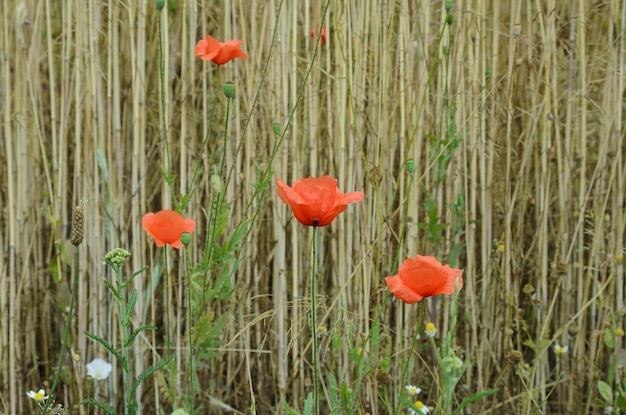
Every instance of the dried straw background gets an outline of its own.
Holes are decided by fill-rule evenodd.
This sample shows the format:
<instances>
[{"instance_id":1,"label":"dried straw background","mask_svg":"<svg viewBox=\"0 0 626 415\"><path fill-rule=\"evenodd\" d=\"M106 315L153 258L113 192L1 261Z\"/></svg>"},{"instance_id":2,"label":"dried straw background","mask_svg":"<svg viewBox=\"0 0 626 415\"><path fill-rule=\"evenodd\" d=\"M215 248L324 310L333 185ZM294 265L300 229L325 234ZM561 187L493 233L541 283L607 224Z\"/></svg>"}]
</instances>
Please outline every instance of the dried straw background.
<instances>
[{"instance_id":1,"label":"dried straw background","mask_svg":"<svg viewBox=\"0 0 626 415\"><path fill-rule=\"evenodd\" d=\"M177 347L184 347L184 300L177 288L181 253L171 252L173 298L167 300L156 268L159 254L140 226L143 213L174 206L173 199L186 190L197 159L202 156L206 176L185 215L199 220L195 240L202 241L211 167L219 158L226 102L220 93L208 148L201 148L217 87L231 79L237 87L229 134L229 155L242 143L241 152L227 160L236 173L228 189L234 224L250 199L256 164L266 164L273 144L272 123L286 124L312 61L311 71L273 169L287 184L307 175L335 175L344 191L361 190L367 196L321 232L320 316L331 332L350 329L357 344L366 337L374 306L383 300L384 276L390 275L403 218L402 204L409 179L402 165L409 157L417 160L416 183L408 202L410 223L402 259L420 253L446 260L454 236L466 243L459 262L466 276L456 342L473 360L457 391L460 396L499 386L498 396L474 403L471 413L594 413L597 379L606 378L612 354L624 359L622 338L612 350L603 345L603 331L609 324L623 325L624 295L624 121L626 0L455 1L451 30L444 28L443 1L331 1L327 16L328 44L317 49L308 32L322 23L324 1L170 1L170 9L158 16L152 1L100 1L4 0L0 9L0 208L0 327L0 412L28 414L33 406L24 393L52 381L58 361L71 279L69 232L72 208L85 198L86 238L81 247L78 305L60 398L73 413L85 394L84 362L105 354L82 334L85 329L106 336L108 321L116 318L101 280L107 271L98 258L116 246L132 251L130 271L149 265L149 272L137 282L143 293L137 308L162 328L164 301L173 306L171 327ZM296 223L271 190L262 201L261 214L244 248L233 302L214 311L231 314L220 358L200 370L200 399L210 413L246 412L254 400L258 413L281 413L277 403L281 393L298 406L307 394L305 379L311 376L308 316L309 230ZM372 413L379 413L378 392L401 393L400 369L415 328L417 307L386 301L382 321L395 343L391 384L383 385L368 377L361 392ZM448 203L464 198L463 220L457 232L448 227L448 240L432 247L416 223L424 221L424 188L437 198L442 222L455 220ZM249 57L220 67L192 58L195 44L206 32L222 39L241 39ZM447 179L435 185L431 136L445 137L452 116L462 141L449 162ZM143 385L144 414L172 407L158 376ZM342 381L354 382L347 350L328 347L324 365ZM162 116L167 120L172 167L178 177L172 189L163 182L156 163L165 164ZM159 107L159 18L163 32L165 111ZM427 308L441 331L446 329L446 299L434 299ZM135 350L145 364L163 343L148 335ZM423 369L410 378L436 399L436 390ZM570 345L570 352L558 363L548 340ZM522 351L527 368L513 367L506 358L512 349ZM449 66L437 42L443 29L442 46L449 47ZM202 242L190 253L196 262ZM530 339L539 346L534 350L523 343Z\"/></svg>"}]
</instances>

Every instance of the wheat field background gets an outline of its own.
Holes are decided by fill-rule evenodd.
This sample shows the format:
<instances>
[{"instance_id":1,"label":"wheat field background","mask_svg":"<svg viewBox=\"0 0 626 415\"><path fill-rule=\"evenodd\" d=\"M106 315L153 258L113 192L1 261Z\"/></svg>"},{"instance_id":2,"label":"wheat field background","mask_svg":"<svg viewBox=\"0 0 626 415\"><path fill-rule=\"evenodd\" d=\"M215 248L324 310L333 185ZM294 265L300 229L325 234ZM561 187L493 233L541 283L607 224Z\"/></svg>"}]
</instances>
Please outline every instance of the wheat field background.
<instances>
[{"instance_id":1,"label":"wheat field background","mask_svg":"<svg viewBox=\"0 0 626 415\"><path fill-rule=\"evenodd\" d=\"M420 254L431 255L465 270L454 343L470 363L456 390L457 399L497 387L497 393L466 406L464 414L602 414L597 381L620 382L624 374L624 293L625 178L626 0L454 1L449 24L443 1L313 0L222 1L170 0L160 13L152 1L3 0L0 9L0 328L0 413L23 414L36 411L26 392L50 387L58 367L64 329L70 324L70 342L56 398L71 414L88 412L79 402L88 395L84 364L95 357L112 358L83 332L118 339L110 324L119 316L102 281L109 272L99 258L117 246L131 251L128 270L149 269L133 282L139 293L135 318L160 328L141 337L133 349L137 372L162 354L166 327L177 355L173 368L148 379L139 392L143 414L169 413L181 403L187 356L182 251L168 250L169 274L163 274L163 254L141 228L143 213L176 207L182 194L195 190L182 214L199 222L188 251L192 268L201 258L213 185L210 179L224 149L230 179L222 190L230 202L229 227L246 217L252 224L231 268L232 295L206 309L206 352L197 367L200 413L283 413L280 398L299 409L311 388L310 265L310 229L299 224L275 193L275 177L292 184L297 178L327 174L337 178L342 191L364 191L364 202L351 206L320 234L317 293L318 320L327 330L319 339L323 394L334 394L326 373L351 388L359 381L357 413L384 414L402 392L401 371L416 330L418 308L390 299L383 278L397 273L397 260ZM222 41L239 38L249 57L220 66L193 57L195 43L208 33ZM423 389L420 399L430 405L438 399L432 355L419 339L408 381ZM377 315L392 359L389 371L381 371L366 340ZM78 269L73 269L69 238L73 207L80 203L85 211L85 241L80 245ZM426 299L425 312L442 333L448 329L448 297ZM98 388L101 397L119 409L121 381L117 364L111 377ZM221 92L224 81L234 81L236 89L226 126L226 99ZM263 193L254 192L259 170L272 170L270 188ZM353 350L364 353L374 369L367 373L357 372ZM75 317L67 321L73 275L78 275ZM309 34L327 25L325 45ZM404 166L409 158L417 162L412 181ZM561 356L553 351L556 344L569 347ZM170 184L160 170L173 172ZM279 142L272 129L280 123ZM405 242L397 252L403 227Z\"/></svg>"}]
</instances>

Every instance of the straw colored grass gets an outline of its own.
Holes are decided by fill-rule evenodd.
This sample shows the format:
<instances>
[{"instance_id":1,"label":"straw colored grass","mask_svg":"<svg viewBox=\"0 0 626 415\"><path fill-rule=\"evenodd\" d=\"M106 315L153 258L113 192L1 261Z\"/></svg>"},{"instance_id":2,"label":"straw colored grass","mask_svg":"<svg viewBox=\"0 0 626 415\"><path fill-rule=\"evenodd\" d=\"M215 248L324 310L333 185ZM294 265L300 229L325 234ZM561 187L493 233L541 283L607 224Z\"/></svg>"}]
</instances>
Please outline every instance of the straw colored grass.
<instances>
[{"instance_id":1,"label":"straw colored grass","mask_svg":"<svg viewBox=\"0 0 626 415\"><path fill-rule=\"evenodd\" d=\"M271 169L287 183L309 175L331 174L343 191L363 190L366 200L349 208L319 235L318 321L329 329L322 341L323 369L350 386L356 381L347 347L333 348L333 337L362 345L380 306L383 331L391 335L393 362L388 385L367 377L360 391L365 413L385 413L379 399L384 393L392 403L402 391L401 370L415 329L417 308L384 301L384 276L396 274L397 261L416 254L435 255L446 263L455 242L464 243L458 265L466 271L455 342L472 360L456 394L461 398L475 392L499 387L498 394L470 405L471 413L599 413L597 385L616 361L625 364L624 339L618 336L610 349L604 340L614 326L624 328L625 126L626 1L454 1L454 25L445 28L443 2L381 1L324 1L173 1L158 15L152 2L4 0L0 9L0 166L0 327L0 413L30 413L26 391L50 385L56 370L65 324L74 326L58 397L72 413L87 413L77 403L86 396L84 363L106 352L83 335L84 330L114 340L116 312L101 281L107 271L98 258L118 245L132 252L129 268L150 267L135 283L141 294L135 310L161 330L144 336L134 347L137 373L163 352L164 327L169 326L180 375L176 384L166 384L162 374L145 383L139 394L145 413L170 412L174 398L184 390L186 327L181 255L169 249L170 274L162 276L161 255L140 226L143 213L172 207L189 190L198 160L203 171L185 215L199 221L190 253L192 265L202 256L205 211L210 207L212 166L219 163L226 105L221 84L231 79L236 85L226 150L233 226L247 214L258 167L266 167L276 139L272 124L288 129ZM298 407L310 391L309 258L310 229L300 226L272 190L252 206L260 212L242 251L231 302L213 309L217 316L229 313L217 358L198 366L198 399L208 413L248 413L252 404L259 414L280 413L280 395ZM193 57L194 43L208 32L220 40L241 39L249 57L220 67ZM68 323L73 248L69 242L72 209L84 199L85 241L80 248L77 315ZM437 205L441 223L448 224L442 241L431 245L419 224L429 220L423 206L429 195ZM424 402L436 401L437 391L427 374L431 361L416 362L409 379L427 391ZM458 139L442 181L435 174L443 138ZM434 298L426 309L441 331L447 328L447 298ZM319 29L323 18L329 32L327 45L317 45L308 32ZM415 158L418 167L410 193L404 162ZM110 403L119 404L121 385L111 379ZM569 353L557 359L552 349L555 342L569 345ZM173 186L167 185L156 165L176 175ZM521 351L524 360L516 365L507 360L512 351ZM398 245L403 221L410 223L399 254ZM461 200L461 216L449 206Z\"/></svg>"}]
</instances>

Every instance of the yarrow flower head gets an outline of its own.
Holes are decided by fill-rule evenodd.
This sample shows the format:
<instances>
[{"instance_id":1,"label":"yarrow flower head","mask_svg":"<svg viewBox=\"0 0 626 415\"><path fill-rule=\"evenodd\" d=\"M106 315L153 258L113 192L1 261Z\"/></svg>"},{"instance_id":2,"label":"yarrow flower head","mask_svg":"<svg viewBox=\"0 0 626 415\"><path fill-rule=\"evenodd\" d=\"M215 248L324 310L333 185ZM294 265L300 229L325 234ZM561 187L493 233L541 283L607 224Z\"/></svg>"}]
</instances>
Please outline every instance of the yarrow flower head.
<instances>
[{"instance_id":1,"label":"yarrow flower head","mask_svg":"<svg viewBox=\"0 0 626 415\"><path fill-rule=\"evenodd\" d=\"M569 348L568 345L563 345L562 347L559 343L555 343L554 348L554 352L559 356L564 354L568 352Z\"/></svg>"},{"instance_id":2,"label":"yarrow flower head","mask_svg":"<svg viewBox=\"0 0 626 415\"><path fill-rule=\"evenodd\" d=\"M425 329L425 333L428 337L432 337L431 338L435 336L437 331L435 324L431 322L430 322L426 324Z\"/></svg>"},{"instance_id":3,"label":"yarrow flower head","mask_svg":"<svg viewBox=\"0 0 626 415\"><path fill-rule=\"evenodd\" d=\"M248 55L240 49L242 42L241 40L230 40L226 42L220 42L211 36L210 35L206 35L205 39L198 41L195 50L194 56L200 56L202 60L210 60L218 65L222 65L234 59L238 58L247 59Z\"/></svg>"},{"instance_id":4,"label":"yarrow flower head","mask_svg":"<svg viewBox=\"0 0 626 415\"><path fill-rule=\"evenodd\" d=\"M424 298L441 294L454 294L456 283L460 291L463 286L462 274L464 270L452 268L448 265L443 265L435 258L431 256L423 256L417 255L406 260L400 266L398 274L384 278L393 295L408 304L416 303Z\"/></svg>"},{"instance_id":5,"label":"yarrow flower head","mask_svg":"<svg viewBox=\"0 0 626 415\"><path fill-rule=\"evenodd\" d=\"M181 240L181 235L185 232L191 234L196 226L196 222L192 219L188 218L184 218L178 212L171 210L163 210L156 213L148 213L143 216L142 221L142 225L148 234L153 237L157 247L163 247L166 243L175 248L180 250L184 246Z\"/></svg>"},{"instance_id":6,"label":"yarrow flower head","mask_svg":"<svg viewBox=\"0 0 626 415\"><path fill-rule=\"evenodd\" d=\"M103 261L111 266L117 270L122 266L126 259L132 256L130 252L121 248L115 248L104 255Z\"/></svg>"},{"instance_id":7,"label":"yarrow flower head","mask_svg":"<svg viewBox=\"0 0 626 415\"><path fill-rule=\"evenodd\" d=\"M420 388L413 385L406 385L405 388L407 390L410 395L415 395L420 393L421 391L421 389Z\"/></svg>"},{"instance_id":8,"label":"yarrow flower head","mask_svg":"<svg viewBox=\"0 0 626 415\"><path fill-rule=\"evenodd\" d=\"M429 408L425 405L424 406L423 402L418 400L413 403L413 404L417 409L417 411L412 409L408 410L411 415L422 415L430 413L430 412Z\"/></svg>"},{"instance_id":9,"label":"yarrow flower head","mask_svg":"<svg viewBox=\"0 0 626 415\"><path fill-rule=\"evenodd\" d=\"M87 371L87 375L92 378L96 380L103 380L108 377L112 370L112 365L104 360L100 358L96 358L86 365Z\"/></svg>"},{"instance_id":10,"label":"yarrow flower head","mask_svg":"<svg viewBox=\"0 0 626 415\"><path fill-rule=\"evenodd\" d=\"M288 186L279 178L275 179L278 186L276 192L282 201L289 204L297 220L304 225L309 226L317 226L321 227L329 225L340 213L344 211L349 204L359 202L364 198L364 192L350 192L343 194L337 185L338 180L326 175L319 178L311 177L305 178L297 180L292 187Z\"/></svg>"},{"instance_id":11,"label":"yarrow flower head","mask_svg":"<svg viewBox=\"0 0 626 415\"><path fill-rule=\"evenodd\" d=\"M27 396L32 399L36 401L34 402L41 403L48 399L49 395L45 395L45 389L41 389L37 392L32 391L27 392Z\"/></svg>"}]
</instances>

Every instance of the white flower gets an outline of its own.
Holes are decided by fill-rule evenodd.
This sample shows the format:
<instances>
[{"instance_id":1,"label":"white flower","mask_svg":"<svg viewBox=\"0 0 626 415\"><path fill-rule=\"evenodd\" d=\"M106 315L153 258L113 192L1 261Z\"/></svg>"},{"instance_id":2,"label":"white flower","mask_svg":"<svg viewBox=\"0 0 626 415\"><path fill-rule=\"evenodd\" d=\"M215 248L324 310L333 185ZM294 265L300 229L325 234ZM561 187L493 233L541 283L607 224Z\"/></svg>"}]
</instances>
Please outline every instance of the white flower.
<instances>
[{"instance_id":1,"label":"white flower","mask_svg":"<svg viewBox=\"0 0 626 415\"><path fill-rule=\"evenodd\" d=\"M416 411L412 409L409 410L410 415L424 415L430 413L430 412L429 408L425 405L424 406L423 402L418 400L419 401L414 402L414 406L418 409Z\"/></svg>"},{"instance_id":2,"label":"white flower","mask_svg":"<svg viewBox=\"0 0 626 415\"><path fill-rule=\"evenodd\" d=\"M49 396L45 394L45 389L41 389L37 392L32 391L27 392L27 396L34 400L38 403L44 402Z\"/></svg>"},{"instance_id":3,"label":"white flower","mask_svg":"<svg viewBox=\"0 0 626 415\"><path fill-rule=\"evenodd\" d=\"M421 389L420 388L413 385L406 385L405 388L407 390L410 395L415 395L420 393L421 391Z\"/></svg>"},{"instance_id":4,"label":"white flower","mask_svg":"<svg viewBox=\"0 0 626 415\"><path fill-rule=\"evenodd\" d=\"M562 347L559 343L555 343L554 348L554 352L559 356L568 352L569 348L568 345L563 345Z\"/></svg>"},{"instance_id":5,"label":"white flower","mask_svg":"<svg viewBox=\"0 0 626 415\"><path fill-rule=\"evenodd\" d=\"M97 380L103 380L108 377L112 370L112 365L104 360L99 358L97 358L92 361L86 365L87 371L87 375Z\"/></svg>"}]
</instances>

